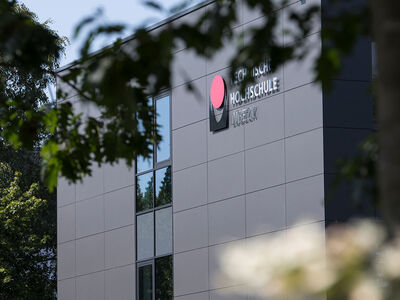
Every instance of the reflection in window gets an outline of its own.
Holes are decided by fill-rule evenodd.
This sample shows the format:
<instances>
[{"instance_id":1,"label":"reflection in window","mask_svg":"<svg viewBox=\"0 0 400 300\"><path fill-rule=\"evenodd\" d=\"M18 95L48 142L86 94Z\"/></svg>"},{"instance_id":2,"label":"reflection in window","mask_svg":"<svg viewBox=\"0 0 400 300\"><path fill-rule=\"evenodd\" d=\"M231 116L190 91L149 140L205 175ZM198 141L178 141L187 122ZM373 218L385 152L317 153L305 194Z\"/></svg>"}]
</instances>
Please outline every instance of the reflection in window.
<instances>
[{"instance_id":1,"label":"reflection in window","mask_svg":"<svg viewBox=\"0 0 400 300\"><path fill-rule=\"evenodd\" d=\"M155 205L156 207L171 203L172 199L171 190L171 166L168 167L163 169L161 169L156 171L156 194Z\"/></svg>"},{"instance_id":2,"label":"reflection in window","mask_svg":"<svg viewBox=\"0 0 400 300\"><path fill-rule=\"evenodd\" d=\"M169 208L162 209L155 212L156 220L156 255L158 256L168 254L172 252L172 207L167 207Z\"/></svg>"},{"instance_id":3,"label":"reflection in window","mask_svg":"<svg viewBox=\"0 0 400 300\"><path fill-rule=\"evenodd\" d=\"M153 257L154 255L154 216L153 212L137 216L137 256L138 260L141 260Z\"/></svg>"},{"instance_id":4,"label":"reflection in window","mask_svg":"<svg viewBox=\"0 0 400 300\"><path fill-rule=\"evenodd\" d=\"M136 164L137 168L136 173L141 173L149 170L153 168L153 148L154 147L150 146L150 150L151 152L149 157L147 158L140 156L137 157ZM139 117L137 117L138 125L138 129L139 133L144 134L144 128L142 119ZM148 98L148 106L152 109L153 104L153 100L150 96L150 98Z\"/></svg>"},{"instance_id":5,"label":"reflection in window","mask_svg":"<svg viewBox=\"0 0 400 300\"><path fill-rule=\"evenodd\" d=\"M137 176L136 200L136 208L137 212L143 211L144 210L153 208L154 181L152 172L143 175Z\"/></svg>"},{"instance_id":6,"label":"reflection in window","mask_svg":"<svg viewBox=\"0 0 400 300\"><path fill-rule=\"evenodd\" d=\"M170 159L170 103L169 96L167 96L156 100L157 122L159 133L162 139L159 143L157 149L157 162L164 161Z\"/></svg>"},{"instance_id":7,"label":"reflection in window","mask_svg":"<svg viewBox=\"0 0 400 300\"><path fill-rule=\"evenodd\" d=\"M149 170L153 168L153 156L151 153L149 158L145 158L141 156L138 156L137 159L137 173L141 173Z\"/></svg>"},{"instance_id":8,"label":"reflection in window","mask_svg":"<svg viewBox=\"0 0 400 300\"><path fill-rule=\"evenodd\" d=\"M156 259L155 264L155 300L173 300L173 273L172 269L173 267L172 260L172 256L168 256Z\"/></svg>"},{"instance_id":9,"label":"reflection in window","mask_svg":"<svg viewBox=\"0 0 400 300\"><path fill-rule=\"evenodd\" d=\"M150 105L154 105L156 110L156 117L152 120L153 124L157 124L158 132L161 138L160 142L153 144L151 158L137 157L136 164L136 258L138 262L137 271L138 280L137 285L138 296L140 300L173 300L173 277L172 250L173 246L172 233L172 180L171 167L170 108L170 96L149 98ZM138 130L144 132L143 124L138 117Z\"/></svg>"},{"instance_id":10,"label":"reflection in window","mask_svg":"<svg viewBox=\"0 0 400 300\"><path fill-rule=\"evenodd\" d=\"M139 268L139 299L142 300L152 300L152 265L148 265L140 267Z\"/></svg>"}]
</instances>

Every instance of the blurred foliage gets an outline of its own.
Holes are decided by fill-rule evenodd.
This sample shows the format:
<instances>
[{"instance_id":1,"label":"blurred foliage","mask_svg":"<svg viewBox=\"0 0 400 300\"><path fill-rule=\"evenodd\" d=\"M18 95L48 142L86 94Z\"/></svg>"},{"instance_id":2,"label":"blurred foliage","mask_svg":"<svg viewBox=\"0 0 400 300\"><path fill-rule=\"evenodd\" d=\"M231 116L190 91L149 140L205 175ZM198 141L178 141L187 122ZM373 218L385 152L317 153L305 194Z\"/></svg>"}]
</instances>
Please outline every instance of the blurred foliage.
<instances>
[{"instance_id":1,"label":"blurred foliage","mask_svg":"<svg viewBox=\"0 0 400 300\"><path fill-rule=\"evenodd\" d=\"M304 220L287 231L281 231L262 239L255 239L244 244L237 243L226 248L219 256L220 266L218 279L224 282L237 282L241 283L236 289L227 289L226 293L237 294L254 295L266 299L322 299L326 298L334 300L391 300L398 299L400 278L400 235L388 241L384 227L376 221L365 219L338 225L331 226L326 230L324 226L314 223L310 220Z\"/></svg>"},{"instance_id":2,"label":"blurred foliage","mask_svg":"<svg viewBox=\"0 0 400 300\"><path fill-rule=\"evenodd\" d=\"M36 15L28 10L24 5L20 5L13 1L0 0L0 98L0 115L1 137L3 142L16 148L22 147L31 150L37 149L41 142L50 132L46 128L47 124L43 121L52 113L54 104L50 102L45 92L48 85L56 81L52 73L54 69L58 67L58 61L63 50L66 40L61 38L48 27L49 22L42 24L38 23Z\"/></svg>"},{"instance_id":3,"label":"blurred foliage","mask_svg":"<svg viewBox=\"0 0 400 300\"><path fill-rule=\"evenodd\" d=\"M296 30L285 29L294 43L283 45L276 25L281 22L276 11L289 1L253 0L242 1L250 8L261 11L264 16L256 26L248 28L245 41L243 34L237 35L232 26L239 20L236 0L216 0L200 19L187 22L169 22L151 32L144 27L135 28L133 37L126 41L119 39L110 46L95 54L90 54L94 44L100 37L116 35L131 28L121 24L98 23L102 13L97 13L83 20L76 28L77 37L85 29L89 32L85 38L81 51L81 59L65 71L55 72L65 41L49 28L47 24L38 23L35 15L16 5L16 1L0 0L0 93L3 99L0 104L0 116L1 136L7 144L31 149L36 145L42 143L43 173L47 183L52 188L57 184L57 175L62 175L72 181L80 180L85 174L91 174L92 163L116 162L122 157L130 166L138 155L148 157L152 151L152 147L160 138L152 122L155 113L145 99L171 87L171 73L174 50L183 47L193 51L198 55L209 58L232 40L236 41L233 46L237 52L231 63L233 72L239 67L251 67L268 59L274 70L287 61L303 59L315 45L310 45L304 37L310 35L314 23L320 21L322 12L325 21L321 33L324 45L314 64L315 78L328 88L333 77L338 74L342 57L349 53L358 35L368 32L369 15L366 5L351 5L355 0L346 1L348 9L343 12L331 7L321 8L315 5L307 5L307 9L289 9L288 17ZM77 101L98 107L100 118L75 113L71 102ZM43 89L57 77L59 105L51 106ZM184 9L191 1L186 1L169 11L164 9L161 2L147 1L147 5L163 13L169 14ZM253 78L249 75L241 83L243 89ZM44 136L48 137L45 142L41 142Z\"/></svg>"},{"instance_id":4,"label":"blurred foliage","mask_svg":"<svg viewBox=\"0 0 400 300\"><path fill-rule=\"evenodd\" d=\"M27 183L30 179L39 176L38 172L23 174L6 163L0 161L0 299L8 300L31 299L56 299L56 208L54 195L47 200L41 196L46 194L46 190L40 182ZM10 159L15 159L22 162L22 155L13 155ZM26 159L24 163L30 163ZM38 168L39 164L33 164Z\"/></svg>"}]
</instances>

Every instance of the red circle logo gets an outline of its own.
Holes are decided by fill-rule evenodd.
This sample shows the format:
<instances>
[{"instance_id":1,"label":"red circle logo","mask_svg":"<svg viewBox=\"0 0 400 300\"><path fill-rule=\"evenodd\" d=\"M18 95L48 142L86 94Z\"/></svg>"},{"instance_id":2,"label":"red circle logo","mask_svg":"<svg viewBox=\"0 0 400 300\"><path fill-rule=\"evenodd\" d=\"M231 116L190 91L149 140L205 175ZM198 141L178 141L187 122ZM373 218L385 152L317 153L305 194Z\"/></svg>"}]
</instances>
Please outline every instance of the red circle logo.
<instances>
[{"instance_id":1,"label":"red circle logo","mask_svg":"<svg viewBox=\"0 0 400 300\"><path fill-rule=\"evenodd\" d=\"M216 75L212 81L210 93L211 102L214 108L217 109L221 107L223 103L225 95L225 86L223 78L219 75Z\"/></svg>"}]
</instances>

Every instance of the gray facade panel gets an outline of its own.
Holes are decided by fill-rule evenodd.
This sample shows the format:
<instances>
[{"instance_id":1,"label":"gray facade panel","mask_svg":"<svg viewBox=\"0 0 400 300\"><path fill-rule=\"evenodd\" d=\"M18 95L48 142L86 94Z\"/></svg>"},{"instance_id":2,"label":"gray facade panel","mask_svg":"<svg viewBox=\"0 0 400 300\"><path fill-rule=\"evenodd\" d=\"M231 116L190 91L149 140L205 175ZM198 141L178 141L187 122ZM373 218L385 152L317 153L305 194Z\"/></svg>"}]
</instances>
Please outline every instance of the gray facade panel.
<instances>
[{"instance_id":1,"label":"gray facade panel","mask_svg":"<svg viewBox=\"0 0 400 300\"><path fill-rule=\"evenodd\" d=\"M323 129L317 129L312 131L294 136L285 140L286 166L286 175L287 181L292 181L324 173L324 163L323 140Z\"/></svg>"},{"instance_id":2,"label":"gray facade panel","mask_svg":"<svg viewBox=\"0 0 400 300\"><path fill-rule=\"evenodd\" d=\"M135 196L134 198L135 188L133 187L129 187L118 190L104 194L104 206L105 214L104 212L105 222L105 230L109 230L129 225L134 224Z\"/></svg>"},{"instance_id":3,"label":"gray facade panel","mask_svg":"<svg viewBox=\"0 0 400 300\"><path fill-rule=\"evenodd\" d=\"M279 94L268 99L263 100L254 104L257 108L257 120L244 126L245 134L245 148L248 149L272 142L284 138L284 100L283 94Z\"/></svg>"},{"instance_id":4,"label":"gray facade panel","mask_svg":"<svg viewBox=\"0 0 400 300\"><path fill-rule=\"evenodd\" d=\"M226 68L230 66L230 62L234 57L236 53L236 49L243 47L243 39L239 38L243 31L243 26L239 26L233 29L233 37L231 40L227 39L224 40L224 47L220 49L213 55L211 59L207 59L207 74L215 72Z\"/></svg>"},{"instance_id":5,"label":"gray facade panel","mask_svg":"<svg viewBox=\"0 0 400 300\"><path fill-rule=\"evenodd\" d=\"M252 36L251 32L255 29L261 29L268 19L268 17L262 16L260 18L254 19L249 22L248 22L243 25L244 39L244 44L247 45L252 42ZM283 27L283 9L280 9L275 11L276 16L277 18L276 25L273 32L273 37L278 44L283 46L284 42Z\"/></svg>"},{"instance_id":6,"label":"gray facade panel","mask_svg":"<svg viewBox=\"0 0 400 300\"><path fill-rule=\"evenodd\" d=\"M208 248L203 248L201 249L195 250L174 255L174 295L177 296L207 291L209 287L208 282L209 282L208 271Z\"/></svg>"},{"instance_id":7,"label":"gray facade panel","mask_svg":"<svg viewBox=\"0 0 400 300\"><path fill-rule=\"evenodd\" d=\"M249 300L266 300L265 297L257 296L258 295L249 294L248 298L246 299ZM272 299L266 299L269 300L274 300Z\"/></svg>"},{"instance_id":8,"label":"gray facade panel","mask_svg":"<svg viewBox=\"0 0 400 300\"><path fill-rule=\"evenodd\" d=\"M69 279L58 281L57 288L57 293L58 299L63 300L75 300L76 298L76 282L75 278L70 278L72 279Z\"/></svg>"},{"instance_id":9,"label":"gray facade panel","mask_svg":"<svg viewBox=\"0 0 400 300\"><path fill-rule=\"evenodd\" d=\"M241 1L242 3L242 19L244 24L254 20L263 16L262 12L258 9L254 9L243 3L243 1Z\"/></svg>"},{"instance_id":10,"label":"gray facade panel","mask_svg":"<svg viewBox=\"0 0 400 300\"><path fill-rule=\"evenodd\" d=\"M187 49L175 53L172 65L172 69L171 74L172 80L172 87L176 87L185 83L199 78L203 76L206 72L206 59L197 55L193 50L185 50ZM187 67L190 66L190 68Z\"/></svg>"},{"instance_id":11,"label":"gray facade panel","mask_svg":"<svg viewBox=\"0 0 400 300\"><path fill-rule=\"evenodd\" d=\"M176 28L185 24L190 25L195 25L199 18L203 16L206 10L207 6L206 7L202 7L183 16L173 21L173 22L167 25L171 25ZM176 46L174 50L174 52L180 52L178 51L184 50L186 45L184 44L180 41L178 41ZM156 32L159 30L158 28L153 31ZM164 26L161 26L162 30Z\"/></svg>"},{"instance_id":12,"label":"gray facade panel","mask_svg":"<svg viewBox=\"0 0 400 300\"><path fill-rule=\"evenodd\" d=\"M309 0L307 1L292 1L292 4L288 6L283 9L283 32L282 36L284 37L284 41L285 45L289 45L294 43L296 41L293 37L301 36L301 31L297 25L297 24L290 20L290 16L293 12L298 14L304 17L309 8L313 6L321 6L321 0ZM315 14L312 22L309 34L313 34L321 31L321 14Z\"/></svg>"},{"instance_id":13,"label":"gray facade panel","mask_svg":"<svg viewBox=\"0 0 400 300\"><path fill-rule=\"evenodd\" d=\"M134 174L134 167L128 167L125 162L120 162L114 165L106 164L104 166L104 192L107 192L127 187L133 185L135 181Z\"/></svg>"},{"instance_id":14,"label":"gray facade panel","mask_svg":"<svg viewBox=\"0 0 400 300\"><path fill-rule=\"evenodd\" d=\"M235 1L236 5L236 7L237 21L232 24L232 28L236 28L237 27L243 23L242 14L242 9L243 3L242 5L242 0L237 0ZM215 10L216 8L216 4L215 3L211 3L205 7L206 11Z\"/></svg>"},{"instance_id":15,"label":"gray facade panel","mask_svg":"<svg viewBox=\"0 0 400 300\"><path fill-rule=\"evenodd\" d=\"M222 254L230 249L235 246L242 245L243 247L245 240L243 239L213 246L209 247L209 271L210 285L210 289L217 289L236 286L242 283L241 282L232 280L228 280L227 278L220 278L219 274L220 264L221 263L220 258Z\"/></svg>"},{"instance_id":16,"label":"gray facade panel","mask_svg":"<svg viewBox=\"0 0 400 300\"><path fill-rule=\"evenodd\" d=\"M242 152L237 154L228 156L208 163L208 202L212 202L237 196L238 195L244 194L245 190L244 171L244 153Z\"/></svg>"},{"instance_id":17,"label":"gray facade panel","mask_svg":"<svg viewBox=\"0 0 400 300\"><path fill-rule=\"evenodd\" d=\"M76 200L78 201L90 198L96 196L97 196L103 193L103 167L99 167L95 164L94 163L92 170L92 175L90 176L86 176L83 180L82 182L78 182L76 185Z\"/></svg>"},{"instance_id":18,"label":"gray facade panel","mask_svg":"<svg viewBox=\"0 0 400 300\"><path fill-rule=\"evenodd\" d=\"M105 268L111 268L131 264L135 262L135 253L134 240L135 234L133 225L125 227L110 231L105 233Z\"/></svg>"},{"instance_id":19,"label":"gray facade panel","mask_svg":"<svg viewBox=\"0 0 400 300\"><path fill-rule=\"evenodd\" d=\"M222 243L234 240L245 238L245 196L241 196L235 198L221 201L208 205L209 219L209 243L210 245Z\"/></svg>"},{"instance_id":20,"label":"gray facade panel","mask_svg":"<svg viewBox=\"0 0 400 300\"><path fill-rule=\"evenodd\" d=\"M61 280L72 277L76 275L76 251L75 240L70 242L65 243L57 245L57 276L58 280Z\"/></svg>"},{"instance_id":21,"label":"gray facade panel","mask_svg":"<svg viewBox=\"0 0 400 300\"><path fill-rule=\"evenodd\" d=\"M313 84L309 84L289 91L285 93L285 135L290 136L318 128L323 127L323 108L321 86L315 83Z\"/></svg>"},{"instance_id":22,"label":"gray facade panel","mask_svg":"<svg viewBox=\"0 0 400 300\"><path fill-rule=\"evenodd\" d=\"M135 274L136 270L135 265L129 265L124 267L116 268L105 271L105 300L129 300L136 299L135 290Z\"/></svg>"},{"instance_id":23,"label":"gray facade panel","mask_svg":"<svg viewBox=\"0 0 400 300\"><path fill-rule=\"evenodd\" d=\"M99 196L88 200L81 201L76 204L76 234L77 238L94 234L99 233L104 231L104 201L103 196Z\"/></svg>"},{"instance_id":24,"label":"gray facade panel","mask_svg":"<svg viewBox=\"0 0 400 300\"><path fill-rule=\"evenodd\" d=\"M287 221L287 225L290 226L307 222L314 222L321 221L325 219L324 209L325 205L324 200L324 175L319 175L314 177L309 178L293 182L286 185Z\"/></svg>"},{"instance_id":25,"label":"gray facade panel","mask_svg":"<svg viewBox=\"0 0 400 300\"><path fill-rule=\"evenodd\" d=\"M208 246L208 217L207 206L203 206L196 208L187 210L180 212L174 214L173 225L174 223L174 252L177 253L185 251L191 250Z\"/></svg>"},{"instance_id":26,"label":"gray facade panel","mask_svg":"<svg viewBox=\"0 0 400 300\"><path fill-rule=\"evenodd\" d=\"M173 130L187 125L196 122L206 119L208 115L208 102L206 88L206 81L205 77L195 80L191 84L194 90L189 90L187 85L183 85L172 89L171 93L172 107L172 128Z\"/></svg>"},{"instance_id":27,"label":"gray facade panel","mask_svg":"<svg viewBox=\"0 0 400 300\"><path fill-rule=\"evenodd\" d=\"M59 207L57 210L57 218L58 222L57 231L57 242L60 243L73 240L75 239L75 204L71 204L73 205L62 206L64 207Z\"/></svg>"},{"instance_id":28,"label":"gray facade panel","mask_svg":"<svg viewBox=\"0 0 400 300\"><path fill-rule=\"evenodd\" d=\"M319 55L321 51L321 44L319 32L306 38L306 44L310 49L306 56L301 60L296 60L285 63L284 68L284 87L286 91L309 83L313 82L315 78L314 69L313 63Z\"/></svg>"},{"instance_id":29,"label":"gray facade panel","mask_svg":"<svg viewBox=\"0 0 400 300\"><path fill-rule=\"evenodd\" d=\"M285 160L284 141L280 141L262 146L246 151L245 155L246 167L245 165L246 192L251 192L262 189L281 184L285 182Z\"/></svg>"},{"instance_id":30,"label":"gray facade panel","mask_svg":"<svg viewBox=\"0 0 400 300\"><path fill-rule=\"evenodd\" d=\"M255 9L248 6L248 5L243 3L242 6L243 6L242 11L243 19L243 23L247 23L263 16L263 13L257 8ZM299 2L299 0L290 0L286 1L282 0L274 0L270 1L273 2L275 6L276 9L282 9L283 7L284 2L288 2L285 4L289 5L296 2Z\"/></svg>"},{"instance_id":31,"label":"gray facade panel","mask_svg":"<svg viewBox=\"0 0 400 300\"><path fill-rule=\"evenodd\" d=\"M104 272L99 272L79 277L77 277L76 282L76 290L77 300L105 300L104 285Z\"/></svg>"},{"instance_id":32,"label":"gray facade panel","mask_svg":"<svg viewBox=\"0 0 400 300\"><path fill-rule=\"evenodd\" d=\"M82 275L103 270L104 270L105 266L105 246L104 233L94 235L80 239L76 240L76 271L77 275Z\"/></svg>"},{"instance_id":33,"label":"gray facade panel","mask_svg":"<svg viewBox=\"0 0 400 300\"><path fill-rule=\"evenodd\" d=\"M176 300L209 300L209 292L201 292L203 293L198 293L192 294L176 297L173 298Z\"/></svg>"},{"instance_id":34,"label":"gray facade panel","mask_svg":"<svg viewBox=\"0 0 400 300\"><path fill-rule=\"evenodd\" d=\"M223 157L227 155L236 153L244 150L244 127L240 127L236 128L230 128L226 130L222 130L217 132L208 132L208 160L212 160L214 159Z\"/></svg>"},{"instance_id":35,"label":"gray facade panel","mask_svg":"<svg viewBox=\"0 0 400 300\"><path fill-rule=\"evenodd\" d=\"M172 141L173 145L173 170L176 171L193 166L203 163L207 161L207 130L206 132L207 125L207 121L202 121L173 131Z\"/></svg>"},{"instance_id":36,"label":"gray facade panel","mask_svg":"<svg viewBox=\"0 0 400 300\"><path fill-rule=\"evenodd\" d=\"M173 208L175 212L207 204L207 163L173 173L173 199L174 203Z\"/></svg>"},{"instance_id":37,"label":"gray facade panel","mask_svg":"<svg viewBox=\"0 0 400 300\"><path fill-rule=\"evenodd\" d=\"M67 180L63 177L59 177L58 179L57 192L57 205L58 207L70 204L75 203L76 199L76 185L74 184L69 184Z\"/></svg>"},{"instance_id":38,"label":"gray facade panel","mask_svg":"<svg viewBox=\"0 0 400 300\"><path fill-rule=\"evenodd\" d=\"M285 197L285 185L279 186L252 193L246 195L246 235L247 237L284 229L286 226L286 212L285 208L286 204Z\"/></svg>"},{"instance_id":39,"label":"gray facade panel","mask_svg":"<svg viewBox=\"0 0 400 300\"><path fill-rule=\"evenodd\" d=\"M234 288L229 288L214 290L210 292L210 300L246 300L248 299L246 293L244 293L244 287L239 287L241 288L232 287Z\"/></svg>"}]
</instances>

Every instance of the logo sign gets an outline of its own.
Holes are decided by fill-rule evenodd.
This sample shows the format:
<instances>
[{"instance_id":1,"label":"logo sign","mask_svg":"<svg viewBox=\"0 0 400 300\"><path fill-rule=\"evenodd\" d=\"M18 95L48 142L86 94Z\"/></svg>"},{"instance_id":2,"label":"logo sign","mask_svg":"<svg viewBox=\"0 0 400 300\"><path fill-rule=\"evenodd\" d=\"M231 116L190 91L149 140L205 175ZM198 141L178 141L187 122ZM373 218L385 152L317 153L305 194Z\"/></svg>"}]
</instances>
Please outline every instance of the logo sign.
<instances>
[{"instance_id":1,"label":"logo sign","mask_svg":"<svg viewBox=\"0 0 400 300\"><path fill-rule=\"evenodd\" d=\"M229 109L229 102L233 110L231 117L233 127L242 126L257 120L258 118L257 106L251 104L252 102L272 95L280 91L280 81L278 77L272 75L270 60L266 60L250 69L242 67L235 72L231 82L232 90L228 93L224 79L219 75L215 76L211 84L209 110L210 122L210 131L214 132L228 127ZM246 76L250 76L257 81L245 87L243 92L239 90L239 84L245 80Z\"/></svg>"},{"instance_id":2,"label":"logo sign","mask_svg":"<svg viewBox=\"0 0 400 300\"><path fill-rule=\"evenodd\" d=\"M210 94L209 114L210 124L210 131L214 132L228 127L229 105L227 98L227 92L226 85L224 79L220 75L216 75L213 80L211 85ZM222 114L221 116L216 116L220 111ZM221 117L219 119L217 122L217 117Z\"/></svg>"}]
</instances>

